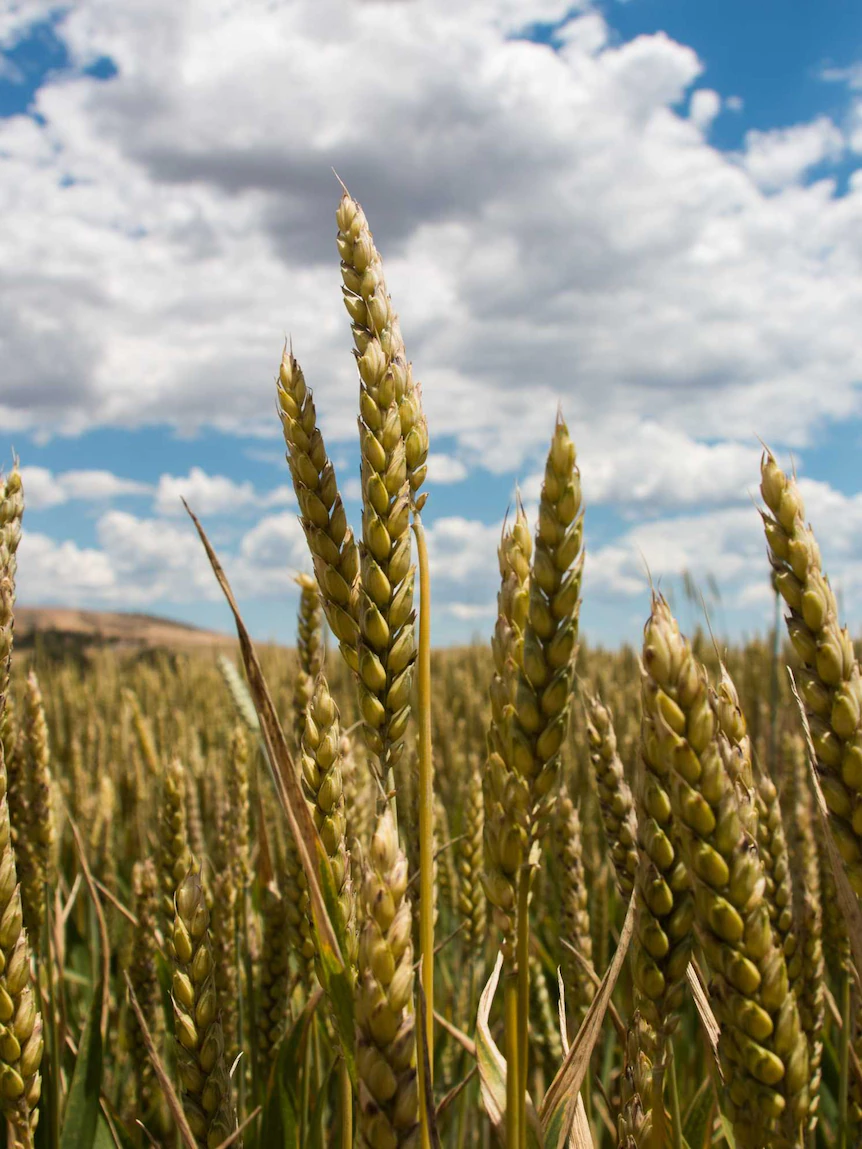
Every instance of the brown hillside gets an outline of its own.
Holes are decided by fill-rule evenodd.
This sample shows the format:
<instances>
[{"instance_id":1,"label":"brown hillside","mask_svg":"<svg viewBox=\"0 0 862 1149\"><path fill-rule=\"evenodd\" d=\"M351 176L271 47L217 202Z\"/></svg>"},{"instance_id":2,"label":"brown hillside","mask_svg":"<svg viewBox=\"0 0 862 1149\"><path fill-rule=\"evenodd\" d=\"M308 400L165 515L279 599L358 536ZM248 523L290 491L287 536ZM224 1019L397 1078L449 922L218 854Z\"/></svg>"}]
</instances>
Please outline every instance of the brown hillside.
<instances>
[{"instance_id":1,"label":"brown hillside","mask_svg":"<svg viewBox=\"0 0 862 1149\"><path fill-rule=\"evenodd\" d=\"M236 644L235 636L198 628L168 619L141 613L109 612L52 607L31 608L18 606L15 611L15 640L18 647L31 647L38 635L53 645L59 640L78 646L109 646L140 648L204 649L218 647L234 648Z\"/></svg>"}]
</instances>

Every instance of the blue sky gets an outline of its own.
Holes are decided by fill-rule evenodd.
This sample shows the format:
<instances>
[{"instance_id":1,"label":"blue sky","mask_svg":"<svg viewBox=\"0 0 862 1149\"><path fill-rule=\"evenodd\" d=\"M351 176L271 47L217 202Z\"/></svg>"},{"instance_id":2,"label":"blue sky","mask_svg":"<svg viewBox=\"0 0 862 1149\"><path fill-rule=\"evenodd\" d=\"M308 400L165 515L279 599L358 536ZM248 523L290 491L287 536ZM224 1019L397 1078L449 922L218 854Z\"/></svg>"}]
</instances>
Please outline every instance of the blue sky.
<instances>
[{"instance_id":1,"label":"blue sky","mask_svg":"<svg viewBox=\"0 0 862 1149\"><path fill-rule=\"evenodd\" d=\"M570 7L558 0L422 0L333 0L338 20L309 0L220 6L148 0L131 10L100 0L65 7L29 0L0 11L0 190L7 229L0 325L0 409L6 458L20 454L29 499L19 581L20 602L144 610L227 630L229 622L178 502L184 493L212 531L256 636L290 640L296 600L290 576L307 562L274 411L273 381L288 332L306 372L356 525L355 377L334 249L335 167L367 209L416 374L422 380L433 448L428 516L434 580L435 641L450 643L488 635L493 624L497 535L517 482L531 510L556 409L561 403L579 449L587 508L583 632L595 643L637 642L647 605L646 566L665 587L678 587L683 570L722 587L719 625L733 637L767 629L772 613L756 508L760 435L797 466L813 524L853 625L862 621L862 484L859 480L862 264L862 13L850 0L807 3L628 0Z\"/></svg>"}]
</instances>

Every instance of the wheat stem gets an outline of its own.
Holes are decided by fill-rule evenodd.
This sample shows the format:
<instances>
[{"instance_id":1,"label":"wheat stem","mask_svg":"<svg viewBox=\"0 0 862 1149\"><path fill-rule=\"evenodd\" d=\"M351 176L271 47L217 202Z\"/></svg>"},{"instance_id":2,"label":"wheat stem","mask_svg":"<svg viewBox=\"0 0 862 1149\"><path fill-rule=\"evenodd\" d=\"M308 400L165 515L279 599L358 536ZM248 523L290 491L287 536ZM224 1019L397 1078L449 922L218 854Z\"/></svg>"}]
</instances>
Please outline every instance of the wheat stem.
<instances>
[{"instance_id":1,"label":"wheat stem","mask_svg":"<svg viewBox=\"0 0 862 1149\"><path fill-rule=\"evenodd\" d=\"M352 1085L346 1063L342 1058L339 1067L339 1089L341 1120L341 1149L353 1149L353 1094Z\"/></svg>"},{"instance_id":2,"label":"wheat stem","mask_svg":"<svg viewBox=\"0 0 862 1149\"><path fill-rule=\"evenodd\" d=\"M848 1117L849 1101L849 1083L850 1049L852 1041L851 1010L851 990L853 974L848 966L841 971L841 1016L842 1024L840 1037L839 1084L838 1102L839 1106L837 1149L847 1149L849 1125Z\"/></svg>"},{"instance_id":3,"label":"wheat stem","mask_svg":"<svg viewBox=\"0 0 862 1149\"><path fill-rule=\"evenodd\" d=\"M520 1115L519 1092L520 1080L519 1063L518 1026L518 979L515 971L505 974L504 992L506 1059L507 1071L506 1079L507 1095L506 1122L506 1149L520 1149Z\"/></svg>"},{"instance_id":4,"label":"wheat stem","mask_svg":"<svg viewBox=\"0 0 862 1149\"><path fill-rule=\"evenodd\" d=\"M425 996L425 1035L428 1052L429 1072L433 1074L434 1039L433 1025L434 1007L434 872L433 839L434 803L432 746L431 742L430 579L427 545L419 512L414 512L413 529L416 540L420 590L419 635L416 679L417 695L419 789L420 947L422 989ZM419 1058L420 1120L423 1143L430 1143L424 1099L433 1089L433 1079L424 1081L423 1058Z\"/></svg>"},{"instance_id":5,"label":"wheat stem","mask_svg":"<svg viewBox=\"0 0 862 1149\"><path fill-rule=\"evenodd\" d=\"M531 869L529 862L521 868L518 891L517 936L516 947L518 1003L517 1011L518 1087L518 1124L520 1149L526 1149L526 1098L528 1079L529 1045L529 998L530 982L529 959L530 926L529 919L529 902Z\"/></svg>"}]
</instances>

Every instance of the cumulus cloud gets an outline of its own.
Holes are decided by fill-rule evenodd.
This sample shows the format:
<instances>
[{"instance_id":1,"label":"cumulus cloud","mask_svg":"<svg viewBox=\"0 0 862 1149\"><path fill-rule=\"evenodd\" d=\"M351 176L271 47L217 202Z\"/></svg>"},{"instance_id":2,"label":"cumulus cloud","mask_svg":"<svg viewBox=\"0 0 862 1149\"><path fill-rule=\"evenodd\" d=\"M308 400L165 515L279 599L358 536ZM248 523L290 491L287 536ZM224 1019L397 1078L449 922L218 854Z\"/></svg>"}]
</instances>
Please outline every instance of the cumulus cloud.
<instances>
[{"instance_id":1,"label":"cumulus cloud","mask_svg":"<svg viewBox=\"0 0 862 1149\"><path fill-rule=\"evenodd\" d=\"M758 483L760 448L755 442L745 444L729 441L706 443L697 440L672 427L650 420L639 422L622 414L613 424L595 427L572 428L577 437L578 460L586 505L618 504L627 514L654 515L674 509L749 501L749 493ZM524 498L531 501L538 500L543 472L534 472L523 482L522 491Z\"/></svg>"},{"instance_id":2,"label":"cumulus cloud","mask_svg":"<svg viewBox=\"0 0 862 1149\"><path fill-rule=\"evenodd\" d=\"M846 67L824 67L820 73L820 78L828 82L836 82L845 84L852 90L862 90L862 60Z\"/></svg>"},{"instance_id":3,"label":"cumulus cloud","mask_svg":"<svg viewBox=\"0 0 862 1149\"><path fill-rule=\"evenodd\" d=\"M757 183L766 190L777 190L800 181L810 169L825 160L838 160L844 148L844 138L839 128L827 117L820 117L812 122L769 131L750 131L746 133L744 161L745 168Z\"/></svg>"},{"instance_id":4,"label":"cumulus cloud","mask_svg":"<svg viewBox=\"0 0 862 1149\"><path fill-rule=\"evenodd\" d=\"M711 575L723 590L729 589L743 577L755 576L758 569L768 583L768 571L760 519L753 507L730 508L702 514L677 516L639 524L614 542L593 552L588 550L585 566L585 584L593 594L601 596L643 594L648 591L649 576L658 582L665 576L677 576L686 570L700 581Z\"/></svg>"},{"instance_id":5,"label":"cumulus cloud","mask_svg":"<svg viewBox=\"0 0 862 1149\"><path fill-rule=\"evenodd\" d=\"M743 153L729 157L707 144L707 128L721 109L740 110L739 97L699 86L705 64L690 47L659 33L622 43L597 9L565 0L424 0L418 4L249 0L245 3L79 0L55 24L74 64L36 93L35 115L0 120L0 204L4 221L0 322L4 351L0 419L8 431L70 436L95 427L164 424L186 433L209 427L261 436L260 456L274 453L273 379L285 335L291 334L335 458L355 439L356 379L333 242L334 166L365 204L385 259L388 281L423 394L432 440L448 444L428 461L431 483L461 482L470 466L527 478L524 488L536 498L543 455L560 402L579 449L586 500L649 520L589 555L587 576L600 593L626 596L643 590L642 552L654 571L712 567L753 603L762 549L746 494L757 478L755 432L776 445L806 446L824 424L861 414L862 175L851 175L845 189L811 177L819 165L862 145L862 111L748 135ZM150 518L114 509L99 518L96 549L36 537L27 560L36 587L55 586L62 562L77 561L83 583L104 601L156 601L158 595L216 593L179 520L181 494L205 517L242 511L244 536L229 538L224 562L249 593L280 593L305 555L286 487L269 490L201 470L155 478L152 490L118 488L125 480L29 468L30 506L150 494ZM480 522L465 514L427 522L435 582L455 620L486 609L494 596L499 525ZM56 5L20 0L0 16L0 40L7 44ZM537 20L558 24L553 47L528 41L524 29ZM83 70L101 55L115 60L116 76L99 82Z\"/></svg>"},{"instance_id":6,"label":"cumulus cloud","mask_svg":"<svg viewBox=\"0 0 862 1149\"><path fill-rule=\"evenodd\" d=\"M181 524L162 518L145 518L114 509L101 514L96 527L97 547L81 547L71 540L54 540L41 533L24 532L19 554L18 592L24 604L55 603L109 607L136 607L164 601L180 604L201 601L220 601L222 596L192 524ZM237 596L262 599L293 594L295 571L310 566L302 528L292 513L265 516L243 535L236 545L216 546Z\"/></svg>"},{"instance_id":7,"label":"cumulus cloud","mask_svg":"<svg viewBox=\"0 0 862 1149\"><path fill-rule=\"evenodd\" d=\"M497 604L494 599L486 602L477 604L458 602L452 602L446 605L446 611L458 620L468 622L480 621L484 622L497 614Z\"/></svg>"},{"instance_id":8,"label":"cumulus cloud","mask_svg":"<svg viewBox=\"0 0 862 1149\"><path fill-rule=\"evenodd\" d=\"M61 602L67 605L77 605L84 602L115 603L118 588L115 573L109 556L102 549L81 547L71 540L58 542L40 533L28 531L23 535L18 554L18 593L24 604L40 604Z\"/></svg>"},{"instance_id":9,"label":"cumulus cloud","mask_svg":"<svg viewBox=\"0 0 862 1149\"><path fill-rule=\"evenodd\" d=\"M756 607L755 616L766 626L772 597L767 556L760 515L750 505L717 509L698 514L680 514L638 524L610 543L593 550L587 547L584 582L585 599L620 599L647 594L650 577L657 585L689 572L702 587L713 578L720 589L724 608L736 614L737 623L753 618L745 610ZM858 605L862 581L862 494L848 495L823 482L802 478L799 483L807 514L821 547L824 567L850 614L847 620L854 626L860 621Z\"/></svg>"},{"instance_id":10,"label":"cumulus cloud","mask_svg":"<svg viewBox=\"0 0 862 1149\"><path fill-rule=\"evenodd\" d=\"M497 573L496 551L500 538L501 524L488 525L459 516L447 516L436 519L426 531L431 573L438 583L473 586L482 581L494 586Z\"/></svg>"},{"instance_id":11,"label":"cumulus cloud","mask_svg":"<svg viewBox=\"0 0 862 1149\"><path fill-rule=\"evenodd\" d=\"M468 469L463 461L455 457L440 453L430 452L428 456L428 482L441 485L460 482L468 476Z\"/></svg>"},{"instance_id":12,"label":"cumulus cloud","mask_svg":"<svg viewBox=\"0 0 862 1149\"><path fill-rule=\"evenodd\" d=\"M741 164L707 146L702 131L721 94L695 91L687 114L676 109L703 69L694 51L661 33L616 43L597 11L579 11L560 26L556 49L524 40L518 30L537 19L565 20L571 5L435 1L398 5L338 0L325 11L312 0L277 7L259 0L241 6L149 0L134 6L83 0L58 25L79 71L59 78L37 93L38 120L20 117L0 123L6 253L0 331L13 351L0 393L4 425L73 433L91 425L167 422L186 431L204 425L276 434L271 383L284 333L292 333L331 442L354 435L355 381L346 322L334 280L332 164L363 199L372 219L434 434L447 434L493 469L510 471L539 456L560 397L572 422L609 423L621 408L694 437L745 441L754 429L773 440L804 444L820 422L857 412L862 356L855 333L862 293L862 185L839 197L827 186L804 187L805 172L839 148L839 130L827 120L751 136ZM118 75L100 83L79 70L101 54L117 62ZM362 133L356 132L356 62L363 59ZM763 194L790 184L792 195Z\"/></svg>"},{"instance_id":13,"label":"cumulus cloud","mask_svg":"<svg viewBox=\"0 0 862 1149\"><path fill-rule=\"evenodd\" d=\"M105 470L74 470L58 473L39 466L22 466L21 472L27 508L35 511L65 504L71 500L94 501L106 501L122 496L149 494L153 490L148 484L123 478Z\"/></svg>"},{"instance_id":14,"label":"cumulus cloud","mask_svg":"<svg viewBox=\"0 0 862 1149\"><path fill-rule=\"evenodd\" d=\"M697 127L704 131L708 129L712 122L721 110L721 97L717 92L711 89L698 89L692 93L689 108L689 118Z\"/></svg>"},{"instance_id":15,"label":"cumulus cloud","mask_svg":"<svg viewBox=\"0 0 862 1149\"><path fill-rule=\"evenodd\" d=\"M280 486L266 493L257 492L250 481L237 482L225 476L209 474L199 467L191 467L188 475L183 477L164 474L159 479L153 507L160 515L184 515L183 498L198 515L234 514L252 507L267 507L281 505L292 502L295 498L290 487Z\"/></svg>"}]
</instances>

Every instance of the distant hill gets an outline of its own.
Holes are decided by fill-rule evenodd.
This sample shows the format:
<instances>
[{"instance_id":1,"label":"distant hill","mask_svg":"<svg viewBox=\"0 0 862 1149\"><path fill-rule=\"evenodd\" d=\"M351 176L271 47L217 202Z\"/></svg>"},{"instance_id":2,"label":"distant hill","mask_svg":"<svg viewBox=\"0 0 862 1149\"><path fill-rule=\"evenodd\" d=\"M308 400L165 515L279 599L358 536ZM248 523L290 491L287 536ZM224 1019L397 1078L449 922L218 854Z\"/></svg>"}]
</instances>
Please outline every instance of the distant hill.
<instances>
[{"instance_id":1,"label":"distant hill","mask_svg":"<svg viewBox=\"0 0 862 1149\"><path fill-rule=\"evenodd\" d=\"M21 648L32 647L37 637L50 649L73 648L79 649L94 646L111 646L128 649L142 649L163 648L189 650L193 649L236 648L236 636L207 630L144 613L108 612L52 607L15 607L15 645Z\"/></svg>"}]
</instances>

